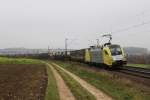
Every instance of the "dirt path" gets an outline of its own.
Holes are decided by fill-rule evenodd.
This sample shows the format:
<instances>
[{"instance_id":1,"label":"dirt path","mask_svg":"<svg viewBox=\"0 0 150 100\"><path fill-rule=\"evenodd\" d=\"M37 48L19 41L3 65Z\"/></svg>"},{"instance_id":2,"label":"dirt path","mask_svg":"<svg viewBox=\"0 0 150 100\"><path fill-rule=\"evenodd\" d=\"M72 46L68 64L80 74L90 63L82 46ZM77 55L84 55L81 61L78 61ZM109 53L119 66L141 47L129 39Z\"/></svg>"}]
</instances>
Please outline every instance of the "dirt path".
<instances>
[{"instance_id":1,"label":"dirt path","mask_svg":"<svg viewBox=\"0 0 150 100\"><path fill-rule=\"evenodd\" d=\"M47 64L51 69L53 73L56 80L57 85L59 93L60 99L61 100L75 100L74 96L73 95L67 86L62 78L54 68L49 64Z\"/></svg>"},{"instance_id":2,"label":"dirt path","mask_svg":"<svg viewBox=\"0 0 150 100\"><path fill-rule=\"evenodd\" d=\"M112 98L108 96L101 91L96 88L85 81L72 73L66 70L58 65L54 63L52 63L52 64L61 69L73 78L81 84L81 86L82 86L86 89L92 94L96 97L97 100L112 100Z\"/></svg>"}]
</instances>

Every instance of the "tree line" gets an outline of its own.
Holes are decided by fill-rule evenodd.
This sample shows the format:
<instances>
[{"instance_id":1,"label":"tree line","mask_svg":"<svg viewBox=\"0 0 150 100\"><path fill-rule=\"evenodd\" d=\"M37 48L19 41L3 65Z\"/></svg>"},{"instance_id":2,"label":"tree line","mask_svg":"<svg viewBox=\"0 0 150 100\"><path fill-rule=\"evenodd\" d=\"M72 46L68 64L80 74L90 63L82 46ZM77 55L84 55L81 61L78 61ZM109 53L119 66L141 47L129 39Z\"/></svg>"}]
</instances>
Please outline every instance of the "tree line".
<instances>
[{"instance_id":1,"label":"tree line","mask_svg":"<svg viewBox=\"0 0 150 100\"><path fill-rule=\"evenodd\" d=\"M150 64L150 54L148 55L128 55L127 58L128 63L141 64Z\"/></svg>"}]
</instances>

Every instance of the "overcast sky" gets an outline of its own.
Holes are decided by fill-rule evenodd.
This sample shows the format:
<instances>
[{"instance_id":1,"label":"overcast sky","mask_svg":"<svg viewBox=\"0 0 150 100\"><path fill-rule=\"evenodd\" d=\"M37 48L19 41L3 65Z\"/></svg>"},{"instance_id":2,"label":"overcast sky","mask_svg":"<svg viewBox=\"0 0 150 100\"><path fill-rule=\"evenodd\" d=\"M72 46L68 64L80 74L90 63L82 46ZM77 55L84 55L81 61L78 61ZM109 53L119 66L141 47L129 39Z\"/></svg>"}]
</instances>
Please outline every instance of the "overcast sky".
<instances>
[{"instance_id":1,"label":"overcast sky","mask_svg":"<svg viewBox=\"0 0 150 100\"><path fill-rule=\"evenodd\" d=\"M96 39L104 40L100 36L105 33L112 33L113 37L113 43L119 44L123 46L132 46L145 47L150 49L150 0L0 0L0 48L20 47L31 48L47 48L49 44L50 48L64 48L64 39L68 37L69 48L82 48L87 47L90 45L96 44Z\"/></svg>"}]
</instances>

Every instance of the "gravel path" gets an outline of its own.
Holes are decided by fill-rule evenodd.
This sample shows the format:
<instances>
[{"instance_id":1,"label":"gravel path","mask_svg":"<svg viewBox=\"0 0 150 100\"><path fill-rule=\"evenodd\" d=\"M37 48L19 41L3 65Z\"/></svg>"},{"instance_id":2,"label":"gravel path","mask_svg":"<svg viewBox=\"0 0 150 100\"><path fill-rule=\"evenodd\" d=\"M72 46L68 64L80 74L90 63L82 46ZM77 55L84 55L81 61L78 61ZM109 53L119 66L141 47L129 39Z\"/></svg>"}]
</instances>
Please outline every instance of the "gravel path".
<instances>
[{"instance_id":1,"label":"gravel path","mask_svg":"<svg viewBox=\"0 0 150 100\"><path fill-rule=\"evenodd\" d=\"M49 64L47 64L51 69L53 73L56 80L57 85L59 93L60 99L61 100L75 100L75 98L67 86L62 78L54 68Z\"/></svg>"},{"instance_id":2,"label":"gravel path","mask_svg":"<svg viewBox=\"0 0 150 100\"><path fill-rule=\"evenodd\" d=\"M51 63L54 65L59 68L65 72L73 78L78 82L80 83L82 87L83 87L87 90L92 94L94 95L97 100L112 100L112 98L105 94L101 91L96 88L85 81L74 74L66 70L58 65L54 63Z\"/></svg>"}]
</instances>

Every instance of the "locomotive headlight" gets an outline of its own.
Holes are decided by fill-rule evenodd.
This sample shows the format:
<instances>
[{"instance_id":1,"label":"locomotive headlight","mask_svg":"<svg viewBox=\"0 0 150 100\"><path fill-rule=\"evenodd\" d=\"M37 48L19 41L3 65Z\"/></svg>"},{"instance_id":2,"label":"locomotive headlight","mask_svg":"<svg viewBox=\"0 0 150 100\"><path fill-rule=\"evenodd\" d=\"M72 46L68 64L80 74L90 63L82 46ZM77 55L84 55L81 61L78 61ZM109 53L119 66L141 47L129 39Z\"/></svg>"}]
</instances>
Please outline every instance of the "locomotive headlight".
<instances>
[{"instance_id":1,"label":"locomotive headlight","mask_svg":"<svg viewBox=\"0 0 150 100\"><path fill-rule=\"evenodd\" d=\"M112 57L114 61L123 60L123 56L121 55L114 55L116 56L112 56Z\"/></svg>"}]
</instances>

